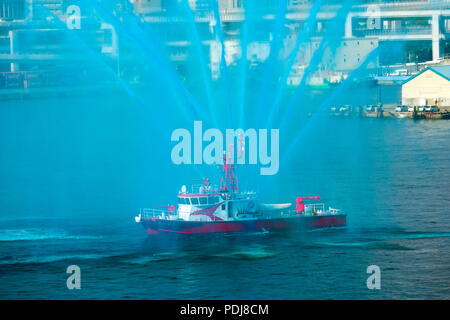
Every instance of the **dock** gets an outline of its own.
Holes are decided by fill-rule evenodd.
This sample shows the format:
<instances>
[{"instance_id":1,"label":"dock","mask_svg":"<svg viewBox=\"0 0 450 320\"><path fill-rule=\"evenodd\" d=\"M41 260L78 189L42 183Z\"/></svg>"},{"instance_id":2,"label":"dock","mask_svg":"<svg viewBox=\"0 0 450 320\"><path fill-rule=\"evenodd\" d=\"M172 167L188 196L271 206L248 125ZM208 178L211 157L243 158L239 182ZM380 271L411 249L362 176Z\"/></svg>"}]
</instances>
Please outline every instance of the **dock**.
<instances>
[{"instance_id":1,"label":"dock","mask_svg":"<svg viewBox=\"0 0 450 320\"><path fill-rule=\"evenodd\" d=\"M450 107L440 107L438 112L426 111L418 111L418 106L414 107L414 111L402 112L394 111L397 105L393 104L385 104L387 105L367 106L351 106L347 105L343 106L331 106L329 115L333 117L349 118L351 117L389 119L412 119L417 120L421 119L440 120L445 120L450 119Z\"/></svg>"}]
</instances>

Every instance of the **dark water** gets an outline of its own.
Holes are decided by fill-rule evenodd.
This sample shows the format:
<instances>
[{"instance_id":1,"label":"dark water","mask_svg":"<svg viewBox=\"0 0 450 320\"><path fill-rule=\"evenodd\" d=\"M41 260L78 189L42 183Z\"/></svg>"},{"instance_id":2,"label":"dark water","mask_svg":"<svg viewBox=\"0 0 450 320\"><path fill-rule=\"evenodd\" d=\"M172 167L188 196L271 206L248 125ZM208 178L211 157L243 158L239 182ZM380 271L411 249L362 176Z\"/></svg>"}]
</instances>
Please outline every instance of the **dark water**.
<instances>
[{"instance_id":1,"label":"dark water","mask_svg":"<svg viewBox=\"0 0 450 320\"><path fill-rule=\"evenodd\" d=\"M241 186L257 189L265 201L292 202L297 195L321 195L326 203L344 210L348 215L348 227L344 229L284 234L261 233L182 237L148 237L133 218L138 208L172 203L180 186L204 172L186 166L176 167L170 161L170 132L177 127L192 127L192 119L186 120L176 111L164 109L164 98L154 103L152 112L135 104L112 97L42 100L2 103L0 111L0 299L85 299L369 299L450 298L450 192L450 123L446 121L429 121L362 119L332 119L320 116L310 118L294 113L287 126L280 128L280 172L274 177L262 177L250 170L242 170ZM73 263L81 268L81 290L67 290L65 269ZM369 290L366 286L368 265L378 265L381 270L381 290ZM290 149L290 143L298 137L299 143Z\"/></svg>"}]
</instances>

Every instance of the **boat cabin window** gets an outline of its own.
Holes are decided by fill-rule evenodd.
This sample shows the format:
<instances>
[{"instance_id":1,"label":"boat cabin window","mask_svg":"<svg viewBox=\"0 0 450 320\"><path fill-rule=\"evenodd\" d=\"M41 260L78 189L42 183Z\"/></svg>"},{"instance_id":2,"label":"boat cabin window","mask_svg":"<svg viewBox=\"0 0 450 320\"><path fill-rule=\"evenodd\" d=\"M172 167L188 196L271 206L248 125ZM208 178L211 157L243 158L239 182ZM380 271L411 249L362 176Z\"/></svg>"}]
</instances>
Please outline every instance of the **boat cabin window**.
<instances>
[{"instance_id":1,"label":"boat cabin window","mask_svg":"<svg viewBox=\"0 0 450 320\"><path fill-rule=\"evenodd\" d=\"M205 197L201 197L200 196L199 201L201 205L206 205L207 203L207 198Z\"/></svg>"},{"instance_id":2,"label":"boat cabin window","mask_svg":"<svg viewBox=\"0 0 450 320\"><path fill-rule=\"evenodd\" d=\"M185 198L185 203L188 205L190 205L190 199L189 198Z\"/></svg>"},{"instance_id":3,"label":"boat cabin window","mask_svg":"<svg viewBox=\"0 0 450 320\"><path fill-rule=\"evenodd\" d=\"M178 200L179 200L179 204L186 204L186 202L185 198L181 197L179 197Z\"/></svg>"},{"instance_id":4,"label":"boat cabin window","mask_svg":"<svg viewBox=\"0 0 450 320\"><path fill-rule=\"evenodd\" d=\"M214 204L218 203L219 199L217 196L211 196L209 197L208 198L208 204Z\"/></svg>"},{"instance_id":5,"label":"boat cabin window","mask_svg":"<svg viewBox=\"0 0 450 320\"><path fill-rule=\"evenodd\" d=\"M193 198L195 197L191 198L191 203L194 205L198 205L199 203L198 198Z\"/></svg>"}]
</instances>

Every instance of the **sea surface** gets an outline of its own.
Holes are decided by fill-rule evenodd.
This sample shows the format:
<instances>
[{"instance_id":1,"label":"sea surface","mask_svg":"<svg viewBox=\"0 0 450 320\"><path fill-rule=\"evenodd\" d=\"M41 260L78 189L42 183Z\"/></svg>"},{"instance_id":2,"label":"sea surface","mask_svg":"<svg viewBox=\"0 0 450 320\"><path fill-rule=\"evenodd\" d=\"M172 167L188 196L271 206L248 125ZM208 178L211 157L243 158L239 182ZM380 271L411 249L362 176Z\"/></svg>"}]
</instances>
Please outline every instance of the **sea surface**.
<instances>
[{"instance_id":1,"label":"sea surface","mask_svg":"<svg viewBox=\"0 0 450 320\"><path fill-rule=\"evenodd\" d=\"M348 227L307 232L273 233L269 232L237 234L179 236L148 236L134 218L140 208L174 203L180 186L204 173L189 166L176 166L170 162L170 132L179 127L192 128L192 118L185 122L173 111L174 123L168 121L170 112L156 102L150 111L136 103L111 97L81 97L0 102L0 299L450 299L450 121L414 121L410 119L351 119L330 118L323 114L309 116L293 113L287 126L280 126L280 170L276 176L260 176L257 170L242 171L241 187L257 190L265 202L294 202L297 195L320 195L325 204L342 209L348 215ZM69 290L66 285L68 265L78 265L81 270L81 290ZM381 271L381 289L372 291L367 286L367 267L377 264Z\"/></svg>"}]
</instances>

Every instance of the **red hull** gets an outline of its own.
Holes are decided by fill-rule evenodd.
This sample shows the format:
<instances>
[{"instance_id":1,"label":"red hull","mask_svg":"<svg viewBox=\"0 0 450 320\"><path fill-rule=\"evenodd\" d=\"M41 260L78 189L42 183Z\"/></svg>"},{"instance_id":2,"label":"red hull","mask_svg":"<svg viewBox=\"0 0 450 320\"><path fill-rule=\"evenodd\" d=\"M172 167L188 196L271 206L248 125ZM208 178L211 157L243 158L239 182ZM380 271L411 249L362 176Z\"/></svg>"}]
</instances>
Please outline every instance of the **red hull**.
<instances>
[{"instance_id":1,"label":"red hull","mask_svg":"<svg viewBox=\"0 0 450 320\"><path fill-rule=\"evenodd\" d=\"M227 221L218 221L204 222L176 220L169 220L150 218L143 218L142 223L148 234L166 233L196 234L201 233L239 232L250 231L260 231L264 230L271 231L295 229L312 229L328 227L338 227L346 225L346 215L342 214L337 215L317 216L299 216L284 218L257 220Z\"/></svg>"}]
</instances>

